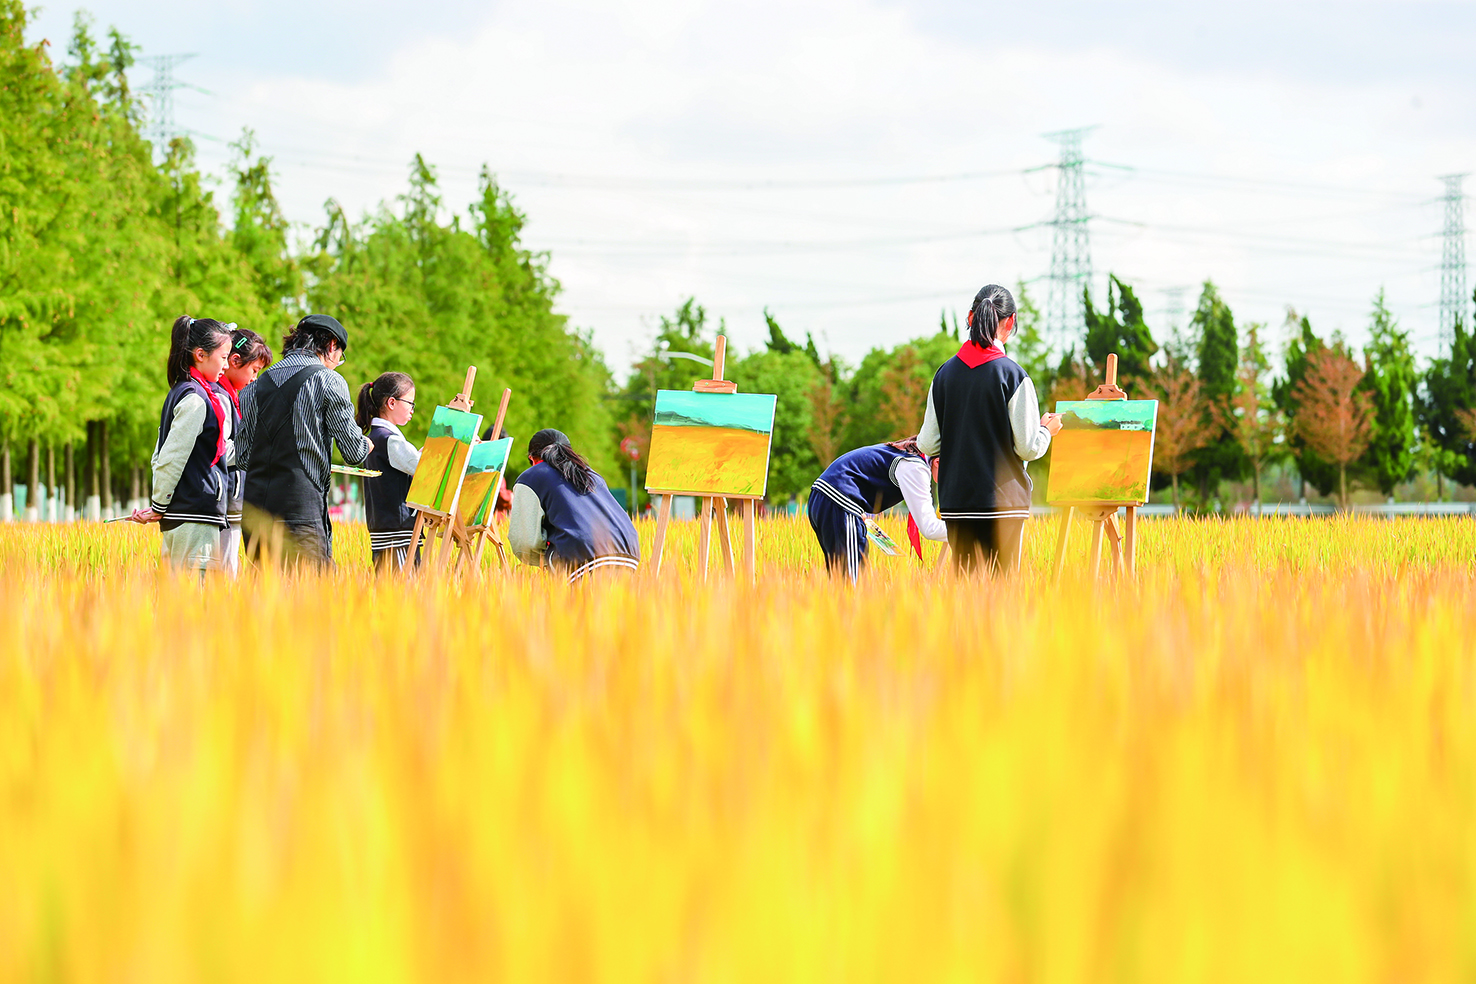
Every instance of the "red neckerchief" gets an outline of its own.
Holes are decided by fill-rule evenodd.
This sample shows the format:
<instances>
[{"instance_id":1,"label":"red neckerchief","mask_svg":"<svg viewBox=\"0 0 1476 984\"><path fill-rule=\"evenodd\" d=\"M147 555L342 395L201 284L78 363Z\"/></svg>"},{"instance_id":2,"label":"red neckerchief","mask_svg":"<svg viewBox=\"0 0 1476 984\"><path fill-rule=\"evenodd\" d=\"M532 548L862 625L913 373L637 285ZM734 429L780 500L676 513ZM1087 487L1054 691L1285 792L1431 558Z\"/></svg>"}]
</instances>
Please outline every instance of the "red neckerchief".
<instances>
[{"instance_id":1,"label":"red neckerchief","mask_svg":"<svg viewBox=\"0 0 1476 984\"><path fill-rule=\"evenodd\" d=\"M229 395L238 417L240 416L239 392L231 383L228 376L223 374L219 382L220 386Z\"/></svg>"},{"instance_id":2,"label":"red neckerchief","mask_svg":"<svg viewBox=\"0 0 1476 984\"><path fill-rule=\"evenodd\" d=\"M1005 352L997 343L987 348L981 347L971 340L962 345L956 356L971 369L1006 356Z\"/></svg>"},{"instance_id":3,"label":"red neckerchief","mask_svg":"<svg viewBox=\"0 0 1476 984\"><path fill-rule=\"evenodd\" d=\"M190 376L200 383L206 394L210 405L216 415L218 426L217 448L216 453L210 464L214 466L223 456L225 449L225 410L209 380L193 366L190 370Z\"/></svg>"},{"instance_id":4,"label":"red neckerchief","mask_svg":"<svg viewBox=\"0 0 1476 984\"><path fill-rule=\"evenodd\" d=\"M919 560L923 559L921 543L920 530L914 517L909 513L907 527L908 538Z\"/></svg>"}]
</instances>

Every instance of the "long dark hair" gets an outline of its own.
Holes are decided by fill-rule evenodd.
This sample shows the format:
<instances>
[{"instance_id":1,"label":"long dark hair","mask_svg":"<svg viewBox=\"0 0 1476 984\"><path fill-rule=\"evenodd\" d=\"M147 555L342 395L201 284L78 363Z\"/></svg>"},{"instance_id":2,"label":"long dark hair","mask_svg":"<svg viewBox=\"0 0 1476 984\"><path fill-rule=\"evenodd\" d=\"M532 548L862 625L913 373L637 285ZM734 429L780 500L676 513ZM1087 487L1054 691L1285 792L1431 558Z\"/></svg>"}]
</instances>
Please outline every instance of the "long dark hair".
<instances>
[{"instance_id":1,"label":"long dark hair","mask_svg":"<svg viewBox=\"0 0 1476 984\"><path fill-rule=\"evenodd\" d=\"M589 493L594 487L593 477L595 473L584 458L570 446L568 437L556 429L545 429L537 432L529 441L528 456L539 459L553 468L581 495Z\"/></svg>"},{"instance_id":2,"label":"long dark hair","mask_svg":"<svg viewBox=\"0 0 1476 984\"><path fill-rule=\"evenodd\" d=\"M974 300L968 316L970 340L981 347L987 348L995 343L1000 323L1016 313L1016 304L1010 292L1002 286L991 284L980 289Z\"/></svg>"},{"instance_id":3,"label":"long dark hair","mask_svg":"<svg viewBox=\"0 0 1476 984\"><path fill-rule=\"evenodd\" d=\"M214 319L198 319L182 314L173 324L171 331L171 345L166 367L166 377L169 385L173 386L189 378L194 363L193 352L197 349L213 351L230 338L230 329L226 324Z\"/></svg>"},{"instance_id":4,"label":"long dark hair","mask_svg":"<svg viewBox=\"0 0 1476 984\"><path fill-rule=\"evenodd\" d=\"M412 378L407 374L400 372L385 372L371 382L362 385L357 395L355 419L360 428L367 433L373 418L383 416L381 412L390 398L401 398L414 386Z\"/></svg>"},{"instance_id":5,"label":"long dark hair","mask_svg":"<svg viewBox=\"0 0 1476 984\"><path fill-rule=\"evenodd\" d=\"M889 446L903 452L915 455L927 460L927 456L922 452L918 443L918 434L913 436L889 443Z\"/></svg>"},{"instance_id":6,"label":"long dark hair","mask_svg":"<svg viewBox=\"0 0 1476 984\"><path fill-rule=\"evenodd\" d=\"M273 353L263 337L258 333L249 329L235 328L231 333L231 345L230 358L233 363L239 366L249 366L258 362L268 365L272 362Z\"/></svg>"}]
</instances>

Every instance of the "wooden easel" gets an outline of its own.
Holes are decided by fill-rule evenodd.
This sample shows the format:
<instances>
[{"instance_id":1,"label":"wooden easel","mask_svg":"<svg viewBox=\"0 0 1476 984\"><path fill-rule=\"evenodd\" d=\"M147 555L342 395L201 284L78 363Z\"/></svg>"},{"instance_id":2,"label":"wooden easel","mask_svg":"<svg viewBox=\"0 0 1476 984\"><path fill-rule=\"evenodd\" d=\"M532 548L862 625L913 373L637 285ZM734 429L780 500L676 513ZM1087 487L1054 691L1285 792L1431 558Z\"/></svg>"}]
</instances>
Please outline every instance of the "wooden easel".
<instances>
[{"instance_id":1,"label":"wooden easel","mask_svg":"<svg viewBox=\"0 0 1476 984\"><path fill-rule=\"evenodd\" d=\"M731 576L734 572L734 557L727 514L728 499L740 499L743 504L745 545L743 571L747 583L754 583L756 568L756 503L760 496L709 496L700 498L699 569L703 582L707 580L711 550L711 537L715 515L725 569ZM692 388L696 392L733 394L737 392L736 382L724 380L726 337L720 334L716 341L712 378L696 380ZM648 489L648 493L661 495L652 554L653 576L659 576L663 559L664 543L670 520L672 495L687 493Z\"/></svg>"},{"instance_id":2,"label":"wooden easel","mask_svg":"<svg viewBox=\"0 0 1476 984\"><path fill-rule=\"evenodd\" d=\"M404 567L412 574L416 572L415 557L424 536L426 548L424 567L428 570L435 569L444 572L449 563L457 505L460 494L460 484L445 512L412 505L418 513ZM477 369L469 365L462 390L447 406L469 412L473 402L471 396ZM439 536L439 547L433 550L432 545Z\"/></svg>"},{"instance_id":3,"label":"wooden easel","mask_svg":"<svg viewBox=\"0 0 1476 984\"><path fill-rule=\"evenodd\" d=\"M1091 545L1089 555L1093 580L1099 577L1102 539L1105 531L1110 543L1114 576L1119 576L1124 570L1129 578L1135 577L1136 535L1136 509L1142 502L1125 500L1120 502L1057 503L1063 511L1054 560L1053 583L1059 583L1063 569L1068 537L1074 512L1080 509L1085 519L1093 525ZM1087 396L1086 400L1127 400L1127 394L1117 384L1117 355L1108 354L1105 382ZM1119 534L1115 518L1118 507L1126 507L1124 530Z\"/></svg>"},{"instance_id":4,"label":"wooden easel","mask_svg":"<svg viewBox=\"0 0 1476 984\"><path fill-rule=\"evenodd\" d=\"M484 523L465 528L458 518L453 525L452 534L460 551L460 565L463 569L469 565L474 573L480 573L482 556L488 539L494 544L498 556L500 568L505 571L509 565L506 549L495 523L496 508L506 468L505 464L503 472L499 473L497 482L491 492L487 515ZM511 388L505 388L491 432L493 440L497 440L502 430L511 396Z\"/></svg>"}]
</instances>

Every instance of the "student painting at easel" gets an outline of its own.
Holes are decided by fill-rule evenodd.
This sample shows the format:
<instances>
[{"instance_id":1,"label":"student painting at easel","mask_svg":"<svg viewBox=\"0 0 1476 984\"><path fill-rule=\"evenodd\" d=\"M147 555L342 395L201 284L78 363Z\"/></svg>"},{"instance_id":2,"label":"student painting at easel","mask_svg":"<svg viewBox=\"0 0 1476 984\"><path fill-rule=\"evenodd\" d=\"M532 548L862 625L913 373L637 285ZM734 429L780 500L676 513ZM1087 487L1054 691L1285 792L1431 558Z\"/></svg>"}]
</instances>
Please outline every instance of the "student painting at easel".
<instances>
[{"instance_id":1,"label":"student painting at easel","mask_svg":"<svg viewBox=\"0 0 1476 984\"><path fill-rule=\"evenodd\" d=\"M936 373L928 393L923 426L917 441L923 453L940 456L939 500L956 571L974 571L979 565L1012 573L1018 569L1024 524L1030 515L1032 485L1025 464L1044 455L1061 426L1059 414L1040 414L1034 385L1023 369L1005 354L1004 345L1016 327L1016 305L1008 289L991 284L978 291L968 316L969 340Z\"/></svg>"},{"instance_id":2,"label":"student painting at easel","mask_svg":"<svg viewBox=\"0 0 1476 984\"><path fill-rule=\"evenodd\" d=\"M602 477L570 446L568 438L560 431L544 428L530 439L527 458L532 466L520 475L514 488L507 540L515 556L525 564L551 567L566 575L571 584L598 572L601 576L629 574L639 568L640 548L637 533L623 508L615 501Z\"/></svg>"},{"instance_id":3,"label":"student painting at easel","mask_svg":"<svg viewBox=\"0 0 1476 984\"><path fill-rule=\"evenodd\" d=\"M832 573L842 569L854 582L866 561L868 540L865 524L866 513L879 513L904 501L922 539L944 540L947 528L934 511L931 490L932 469L915 436L900 441L869 446L847 452L831 463L813 484L807 506L808 517Z\"/></svg>"}]
</instances>

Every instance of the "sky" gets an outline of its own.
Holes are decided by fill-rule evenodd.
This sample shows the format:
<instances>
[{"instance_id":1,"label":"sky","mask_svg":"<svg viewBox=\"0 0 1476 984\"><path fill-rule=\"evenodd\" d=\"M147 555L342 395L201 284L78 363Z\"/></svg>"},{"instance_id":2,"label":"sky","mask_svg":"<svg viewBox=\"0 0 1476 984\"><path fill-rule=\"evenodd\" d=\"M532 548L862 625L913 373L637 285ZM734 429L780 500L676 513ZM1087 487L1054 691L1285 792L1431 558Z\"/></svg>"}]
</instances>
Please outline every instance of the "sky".
<instances>
[{"instance_id":1,"label":"sky","mask_svg":"<svg viewBox=\"0 0 1476 984\"><path fill-rule=\"evenodd\" d=\"M279 198L304 239L322 222L327 198L362 216L403 192L415 152L437 168L447 208L465 213L485 164L526 212L525 245L548 253L562 312L593 335L618 375L649 344L661 317L692 295L744 350L763 343L766 308L789 333L855 363L869 350L933 332L943 312L963 314L979 286L1024 282L1038 306L1047 306L1059 145L1049 134L1082 126L1094 296L1102 296L1110 272L1134 287L1160 342L1188 318L1206 278L1214 281L1242 324L1264 323L1261 337L1279 350L1288 306L1359 344L1379 289L1423 356L1436 351L1445 174L1476 171L1476 95L1469 53L1476 48L1476 3L1031 3L835 0L477 3L464 2L221 0L214 2L96 0L87 7L99 32L116 25L148 54L195 53L176 76L198 88L175 92L176 122L194 133L204 169L223 174L232 141L248 126L274 164ZM63 59L75 6L45 5L27 32Z\"/></svg>"}]
</instances>

